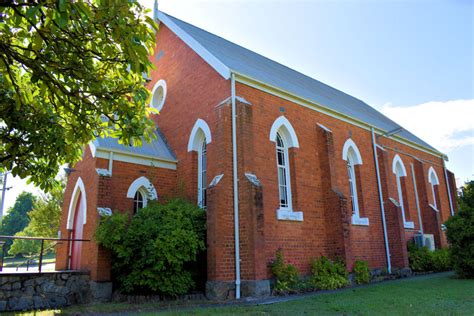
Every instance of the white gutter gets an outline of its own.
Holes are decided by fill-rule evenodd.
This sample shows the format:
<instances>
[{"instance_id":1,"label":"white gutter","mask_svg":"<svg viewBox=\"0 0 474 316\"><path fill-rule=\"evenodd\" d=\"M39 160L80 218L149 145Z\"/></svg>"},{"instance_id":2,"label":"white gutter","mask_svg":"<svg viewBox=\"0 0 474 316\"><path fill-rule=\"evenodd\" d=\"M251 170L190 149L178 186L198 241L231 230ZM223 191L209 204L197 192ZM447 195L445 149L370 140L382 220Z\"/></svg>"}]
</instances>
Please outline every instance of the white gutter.
<instances>
[{"instance_id":1,"label":"white gutter","mask_svg":"<svg viewBox=\"0 0 474 316\"><path fill-rule=\"evenodd\" d=\"M236 115L237 117L236 108L235 78L235 76L232 72L231 77L231 104L232 126L232 142L233 164L233 182L234 222L235 264L235 271L236 277L235 281L236 289L235 291L236 299L240 299L240 282L241 284L240 275L240 249L239 226L239 210L238 187L238 181L237 158Z\"/></svg>"},{"instance_id":2,"label":"white gutter","mask_svg":"<svg viewBox=\"0 0 474 316\"><path fill-rule=\"evenodd\" d=\"M379 195L379 199L381 212L382 222L384 237L385 248L387 263L387 270L390 275L391 271L391 265L390 252L388 240L387 228L384 205L380 175L379 163L378 162L377 147L374 128L371 128L373 148L374 157L376 170L377 182Z\"/></svg>"},{"instance_id":3,"label":"white gutter","mask_svg":"<svg viewBox=\"0 0 474 316\"><path fill-rule=\"evenodd\" d=\"M447 170L445 165L445 161L443 158L443 166L445 178L446 186L447 186L448 196L449 201L450 209L451 216L454 216L454 211L453 204L451 196L451 191L450 186L448 180Z\"/></svg>"},{"instance_id":4,"label":"white gutter","mask_svg":"<svg viewBox=\"0 0 474 316\"><path fill-rule=\"evenodd\" d=\"M422 235L424 234L422 220L419 202L419 198L417 189L416 180L413 163L410 163L413 182L414 188L415 198L417 210L418 218L419 222L420 232Z\"/></svg>"}]
</instances>

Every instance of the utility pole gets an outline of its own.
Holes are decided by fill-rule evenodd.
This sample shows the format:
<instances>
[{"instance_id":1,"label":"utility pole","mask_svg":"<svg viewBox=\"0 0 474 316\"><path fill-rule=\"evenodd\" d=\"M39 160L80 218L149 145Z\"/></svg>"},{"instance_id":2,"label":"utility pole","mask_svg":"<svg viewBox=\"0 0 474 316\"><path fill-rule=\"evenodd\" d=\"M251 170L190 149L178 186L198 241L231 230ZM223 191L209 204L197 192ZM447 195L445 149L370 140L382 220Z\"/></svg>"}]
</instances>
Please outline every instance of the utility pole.
<instances>
[{"instance_id":1,"label":"utility pole","mask_svg":"<svg viewBox=\"0 0 474 316\"><path fill-rule=\"evenodd\" d=\"M6 186L7 184L7 178L8 172L4 172L6 173L0 174L0 177L3 176L3 183L2 192L0 208L0 224L3 218L5 196L6 190L8 190Z\"/></svg>"}]
</instances>

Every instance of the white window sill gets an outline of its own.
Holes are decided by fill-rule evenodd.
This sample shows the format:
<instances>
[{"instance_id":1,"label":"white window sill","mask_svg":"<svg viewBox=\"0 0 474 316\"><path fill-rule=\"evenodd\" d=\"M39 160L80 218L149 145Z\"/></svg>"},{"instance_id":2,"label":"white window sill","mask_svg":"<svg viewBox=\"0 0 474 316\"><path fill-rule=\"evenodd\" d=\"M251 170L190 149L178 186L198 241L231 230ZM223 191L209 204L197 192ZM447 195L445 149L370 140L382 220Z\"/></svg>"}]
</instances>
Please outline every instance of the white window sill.
<instances>
[{"instance_id":1,"label":"white window sill","mask_svg":"<svg viewBox=\"0 0 474 316\"><path fill-rule=\"evenodd\" d=\"M358 216L354 215L352 215L352 225L367 226L369 226L369 219L367 218L362 218Z\"/></svg>"},{"instance_id":2,"label":"white window sill","mask_svg":"<svg viewBox=\"0 0 474 316\"><path fill-rule=\"evenodd\" d=\"M281 208L277 210L277 219L279 220L298 221L303 221L303 212L295 212L290 209L287 209Z\"/></svg>"},{"instance_id":3,"label":"white window sill","mask_svg":"<svg viewBox=\"0 0 474 316\"><path fill-rule=\"evenodd\" d=\"M414 222L404 222L404 228L409 229L414 229Z\"/></svg>"}]
</instances>

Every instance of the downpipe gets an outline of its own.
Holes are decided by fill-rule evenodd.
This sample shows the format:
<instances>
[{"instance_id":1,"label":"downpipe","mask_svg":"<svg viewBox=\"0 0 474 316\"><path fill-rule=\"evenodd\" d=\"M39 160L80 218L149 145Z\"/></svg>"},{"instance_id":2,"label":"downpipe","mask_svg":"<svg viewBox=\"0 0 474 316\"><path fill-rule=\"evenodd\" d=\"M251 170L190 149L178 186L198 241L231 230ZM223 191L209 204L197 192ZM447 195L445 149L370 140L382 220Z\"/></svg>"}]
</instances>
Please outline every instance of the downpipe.
<instances>
[{"instance_id":1,"label":"downpipe","mask_svg":"<svg viewBox=\"0 0 474 316\"><path fill-rule=\"evenodd\" d=\"M235 285L236 286L235 295L236 299L240 299L241 292L240 287L241 282L240 275L240 248L239 225L239 210L238 187L238 180L237 157L237 146L236 123L236 103L235 80L235 75L233 72L231 75L231 99L232 131L232 143L233 165L233 192L234 200L233 198L234 210L234 230L235 258L235 276L236 274Z\"/></svg>"}]
</instances>

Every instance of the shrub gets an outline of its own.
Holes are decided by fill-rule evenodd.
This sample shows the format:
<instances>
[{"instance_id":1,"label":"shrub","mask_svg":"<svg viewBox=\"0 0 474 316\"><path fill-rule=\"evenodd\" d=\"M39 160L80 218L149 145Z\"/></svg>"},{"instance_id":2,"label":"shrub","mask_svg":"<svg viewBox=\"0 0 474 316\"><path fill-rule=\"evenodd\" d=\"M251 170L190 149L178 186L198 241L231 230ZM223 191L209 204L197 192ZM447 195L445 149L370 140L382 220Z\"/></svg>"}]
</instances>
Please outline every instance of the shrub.
<instances>
[{"instance_id":1,"label":"shrub","mask_svg":"<svg viewBox=\"0 0 474 316\"><path fill-rule=\"evenodd\" d=\"M285 264L284 261L283 251L280 248L276 253L276 259L272 262L271 266L271 270L276 279L275 292L282 294L295 291L298 287L299 280L299 276L298 271L295 266L289 264Z\"/></svg>"},{"instance_id":2,"label":"shrub","mask_svg":"<svg viewBox=\"0 0 474 316\"><path fill-rule=\"evenodd\" d=\"M432 271L437 272L446 271L450 270L452 266L451 263L450 253L449 249L438 249L431 251L426 247L419 247L413 243L409 243L408 248L409 261L410 267L413 271L418 272L427 272Z\"/></svg>"},{"instance_id":3,"label":"shrub","mask_svg":"<svg viewBox=\"0 0 474 316\"><path fill-rule=\"evenodd\" d=\"M370 283L370 272L369 267L367 262L362 260L356 260L355 264L354 265L353 270L355 277L355 282L358 284Z\"/></svg>"},{"instance_id":4,"label":"shrub","mask_svg":"<svg viewBox=\"0 0 474 316\"><path fill-rule=\"evenodd\" d=\"M312 274L311 279L312 284L317 288L325 290L341 288L349 284L348 275L345 265L343 261L339 259L333 262L323 255L322 257L313 260L311 267Z\"/></svg>"},{"instance_id":5,"label":"shrub","mask_svg":"<svg viewBox=\"0 0 474 316\"><path fill-rule=\"evenodd\" d=\"M413 272L419 272L432 271L432 261L431 254L430 250L426 247L419 247L413 243L408 243L408 249L409 265Z\"/></svg>"},{"instance_id":6,"label":"shrub","mask_svg":"<svg viewBox=\"0 0 474 316\"><path fill-rule=\"evenodd\" d=\"M462 193L459 199L459 203L460 211L453 216L449 218L445 224L447 229L447 238L450 244L452 261L457 274L461 277L468 278L474 278L474 181L471 181L462 188Z\"/></svg>"},{"instance_id":7,"label":"shrub","mask_svg":"<svg viewBox=\"0 0 474 316\"><path fill-rule=\"evenodd\" d=\"M444 249L437 249L431 253L432 265L433 271L438 272L451 270L452 268L452 264L450 256L450 249L446 248L442 248Z\"/></svg>"},{"instance_id":8,"label":"shrub","mask_svg":"<svg viewBox=\"0 0 474 316\"><path fill-rule=\"evenodd\" d=\"M111 251L112 257L112 269L114 278L125 293L150 292L174 296L185 293L193 287L192 271L186 268L192 263L196 261L198 254L205 249L205 211L182 199L172 199L167 204L150 203L129 220L129 215L116 213L102 220L96 232L96 239L98 243Z\"/></svg>"}]
</instances>

